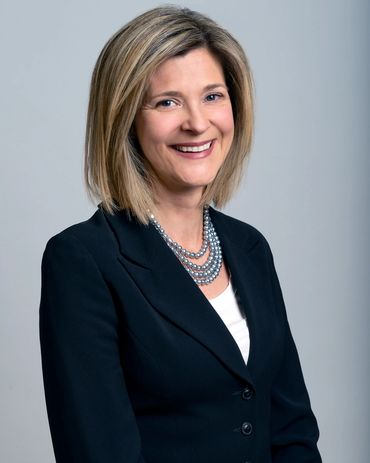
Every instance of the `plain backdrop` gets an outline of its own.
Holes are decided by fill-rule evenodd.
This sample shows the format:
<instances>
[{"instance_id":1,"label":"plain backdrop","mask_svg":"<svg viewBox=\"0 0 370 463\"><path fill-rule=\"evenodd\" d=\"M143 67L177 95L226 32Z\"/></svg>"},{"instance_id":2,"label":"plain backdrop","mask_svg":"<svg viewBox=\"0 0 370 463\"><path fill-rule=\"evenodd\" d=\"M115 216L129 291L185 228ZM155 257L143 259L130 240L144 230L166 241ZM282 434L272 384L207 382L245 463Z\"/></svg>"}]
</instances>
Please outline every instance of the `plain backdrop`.
<instances>
[{"instance_id":1,"label":"plain backdrop","mask_svg":"<svg viewBox=\"0 0 370 463\"><path fill-rule=\"evenodd\" d=\"M290 321L300 356L306 382L321 431L319 445L325 463L344 462L368 463L370 451L369 350L370 255L369 193L370 155L369 98L369 38L370 2L364 0L194 1L181 4L210 15L233 33L243 45L251 62L256 85L256 127L254 148L248 170L240 190L225 211L254 225L265 234L273 250ZM84 130L90 76L98 54L109 37L128 20L158 3L142 0L131 2L109 0L19 1L0 1L0 101L1 211L0 446L0 461L6 463L49 463L54 461L43 392L38 331L38 308L40 293L40 263L46 240L65 227L89 217L96 207L87 200L82 181Z\"/></svg>"}]
</instances>

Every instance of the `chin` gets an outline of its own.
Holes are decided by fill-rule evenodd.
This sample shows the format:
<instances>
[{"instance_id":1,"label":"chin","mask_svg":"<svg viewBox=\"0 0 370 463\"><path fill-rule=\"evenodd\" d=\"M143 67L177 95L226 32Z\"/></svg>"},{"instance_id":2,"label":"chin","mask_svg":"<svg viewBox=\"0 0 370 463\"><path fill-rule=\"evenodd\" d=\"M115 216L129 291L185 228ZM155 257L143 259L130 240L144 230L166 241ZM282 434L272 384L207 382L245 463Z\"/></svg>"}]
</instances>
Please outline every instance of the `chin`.
<instances>
[{"instance_id":1,"label":"chin","mask_svg":"<svg viewBox=\"0 0 370 463\"><path fill-rule=\"evenodd\" d=\"M193 179L195 178L189 179L190 180L184 182L185 185L186 183L188 187L199 188L204 188L210 184L211 183L212 183L215 177L207 177L209 178L205 178Z\"/></svg>"},{"instance_id":2,"label":"chin","mask_svg":"<svg viewBox=\"0 0 370 463\"><path fill-rule=\"evenodd\" d=\"M197 175L196 172L190 172L190 173L182 178L184 184L185 183L189 185L189 186L200 187L204 187L213 182L217 174L217 172L213 173L208 172L200 174Z\"/></svg>"}]
</instances>

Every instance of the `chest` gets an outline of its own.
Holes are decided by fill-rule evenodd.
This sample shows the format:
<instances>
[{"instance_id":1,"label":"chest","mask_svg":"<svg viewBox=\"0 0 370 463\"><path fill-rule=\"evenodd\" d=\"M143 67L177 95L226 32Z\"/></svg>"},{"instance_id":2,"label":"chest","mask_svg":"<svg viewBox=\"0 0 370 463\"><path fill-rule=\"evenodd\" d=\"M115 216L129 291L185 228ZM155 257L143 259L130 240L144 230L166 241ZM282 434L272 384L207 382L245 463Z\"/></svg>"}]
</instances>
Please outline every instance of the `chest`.
<instances>
[{"instance_id":1,"label":"chest","mask_svg":"<svg viewBox=\"0 0 370 463\"><path fill-rule=\"evenodd\" d=\"M231 266L232 275L238 303L247 319L250 342L249 358L246 366L239 348L227 327L204 295L176 261L159 274L121 257L110 268L108 273L109 283L114 292L114 298L119 319L118 335L123 369L128 387L146 403L155 403L159 398L166 403L187 400L195 401L214 400L239 390L247 383L258 383L262 378L265 385L271 381L283 350L283 329L269 279L264 270L252 273Z\"/></svg>"}]
</instances>

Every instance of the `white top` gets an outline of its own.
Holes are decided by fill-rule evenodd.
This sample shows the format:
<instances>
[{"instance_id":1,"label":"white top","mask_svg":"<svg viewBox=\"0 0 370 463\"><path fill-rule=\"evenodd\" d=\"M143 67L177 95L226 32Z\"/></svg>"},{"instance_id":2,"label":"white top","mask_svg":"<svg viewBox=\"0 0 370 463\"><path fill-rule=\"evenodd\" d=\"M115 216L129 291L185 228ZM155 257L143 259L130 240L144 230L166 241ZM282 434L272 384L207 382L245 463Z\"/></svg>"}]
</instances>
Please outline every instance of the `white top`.
<instances>
[{"instance_id":1,"label":"white top","mask_svg":"<svg viewBox=\"0 0 370 463\"><path fill-rule=\"evenodd\" d=\"M238 346L242 354L245 363L247 363L249 352L250 343L249 332L245 316L242 312L238 304L230 280L227 288L220 294L214 298L208 300L216 311L230 332Z\"/></svg>"}]
</instances>

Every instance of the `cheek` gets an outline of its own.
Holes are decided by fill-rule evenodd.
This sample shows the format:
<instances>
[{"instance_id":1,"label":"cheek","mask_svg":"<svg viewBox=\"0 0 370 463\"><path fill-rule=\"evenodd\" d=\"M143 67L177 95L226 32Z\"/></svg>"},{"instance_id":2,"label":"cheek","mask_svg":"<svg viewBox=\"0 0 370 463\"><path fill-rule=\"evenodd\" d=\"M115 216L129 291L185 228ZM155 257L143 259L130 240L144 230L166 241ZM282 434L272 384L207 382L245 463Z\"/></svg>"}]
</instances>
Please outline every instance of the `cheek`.
<instances>
[{"instance_id":1,"label":"cheek","mask_svg":"<svg viewBox=\"0 0 370 463\"><path fill-rule=\"evenodd\" d=\"M176 118L172 117L168 115L161 114L160 117L155 117L158 116L149 114L142 117L140 121L138 133L139 139L142 147L152 147L170 143L170 136L173 130L176 128L177 124Z\"/></svg>"},{"instance_id":2,"label":"cheek","mask_svg":"<svg viewBox=\"0 0 370 463\"><path fill-rule=\"evenodd\" d=\"M217 117L217 125L219 129L223 134L225 137L229 137L232 139L234 132L234 122L232 109L230 104L230 107L226 107L222 109L224 110L218 112Z\"/></svg>"},{"instance_id":3,"label":"cheek","mask_svg":"<svg viewBox=\"0 0 370 463\"><path fill-rule=\"evenodd\" d=\"M155 170L162 170L169 161L166 147L170 142L170 137L169 136L173 122L170 118L166 117L162 114L157 118L155 114L145 113L136 119L136 131L139 143L144 156L149 162Z\"/></svg>"}]
</instances>

